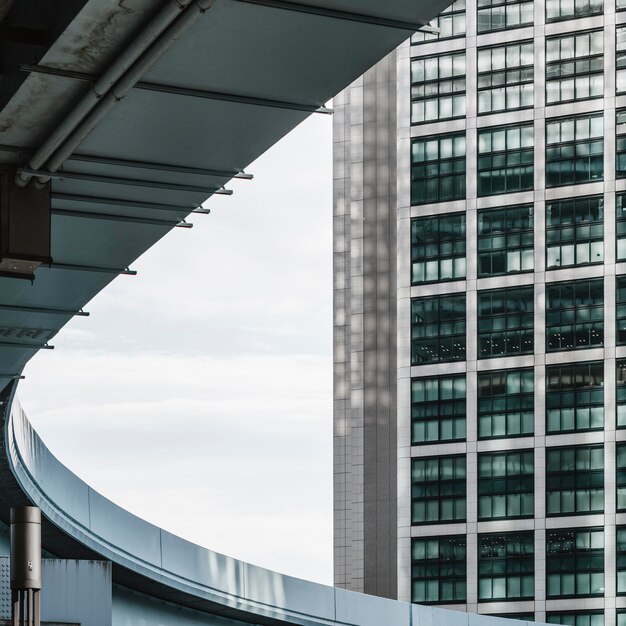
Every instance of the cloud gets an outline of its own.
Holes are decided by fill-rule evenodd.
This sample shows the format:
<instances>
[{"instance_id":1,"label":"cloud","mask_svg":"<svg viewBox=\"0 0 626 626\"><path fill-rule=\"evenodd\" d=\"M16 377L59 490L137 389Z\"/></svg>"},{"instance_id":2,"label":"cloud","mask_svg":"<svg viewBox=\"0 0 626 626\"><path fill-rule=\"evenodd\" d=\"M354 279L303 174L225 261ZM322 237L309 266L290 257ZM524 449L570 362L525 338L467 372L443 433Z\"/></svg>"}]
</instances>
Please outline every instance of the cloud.
<instances>
[{"instance_id":1,"label":"cloud","mask_svg":"<svg viewBox=\"0 0 626 626\"><path fill-rule=\"evenodd\" d=\"M18 392L27 414L51 449L69 467L106 496L148 520L207 547L287 573L331 584L332 558L332 293L330 123L325 115L308 120L249 168L256 180L233 182L235 196L210 200L211 216L194 216L194 230L176 229L135 263L139 277L119 277L90 303L91 318L76 318L54 339L57 350L38 354L28 366Z\"/></svg>"}]
</instances>

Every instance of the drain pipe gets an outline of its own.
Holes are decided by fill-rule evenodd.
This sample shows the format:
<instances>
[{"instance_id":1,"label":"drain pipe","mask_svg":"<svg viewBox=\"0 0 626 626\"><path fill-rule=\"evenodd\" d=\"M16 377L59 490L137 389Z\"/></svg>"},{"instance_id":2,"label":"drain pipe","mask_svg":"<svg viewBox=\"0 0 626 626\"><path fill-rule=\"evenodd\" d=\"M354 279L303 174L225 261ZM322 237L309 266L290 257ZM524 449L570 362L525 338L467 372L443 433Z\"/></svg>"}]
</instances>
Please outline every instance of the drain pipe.
<instances>
[{"instance_id":1,"label":"drain pipe","mask_svg":"<svg viewBox=\"0 0 626 626\"><path fill-rule=\"evenodd\" d=\"M70 135L79 127L94 108L129 71L142 57L148 55L156 46L159 57L172 42L170 39L165 47L159 43L167 29L177 23L179 18L186 14L193 0L169 0L162 9L94 84L88 92L31 158L28 164L28 169L35 170L41 169L52 155L65 143ZM24 187L32 177L32 174L20 172L16 176L16 185ZM201 13L210 7L213 1L203 1L197 0L196 6ZM143 72L156 60L157 56L150 64L143 63ZM200 13L192 10L196 17Z\"/></svg>"}]
</instances>

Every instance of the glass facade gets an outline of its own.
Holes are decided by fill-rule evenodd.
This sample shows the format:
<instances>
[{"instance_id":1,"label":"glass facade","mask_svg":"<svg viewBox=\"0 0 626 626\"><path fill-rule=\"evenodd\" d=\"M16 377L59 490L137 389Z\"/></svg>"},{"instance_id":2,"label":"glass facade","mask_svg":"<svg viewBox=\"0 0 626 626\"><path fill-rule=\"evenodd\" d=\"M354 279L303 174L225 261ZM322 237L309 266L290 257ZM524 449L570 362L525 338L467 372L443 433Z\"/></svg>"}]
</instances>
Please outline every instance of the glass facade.
<instances>
[{"instance_id":1,"label":"glass facade","mask_svg":"<svg viewBox=\"0 0 626 626\"><path fill-rule=\"evenodd\" d=\"M622 178L626 177L626 110L618 110L616 113L616 178ZM618 220L620 216L618 213Z\"/></svg>"},{"instance_id":2,"label":"glass facade","mask_svg":"<svg viewBox=\"0 0 626 626\"><path fill-rule=\"evenodd\" d=\"M588 446L582 446L555 448L547 448L546 453L546 516L571 515L593 513L600 513L604 511L604 451L602 445Z\"/></svg>"},{"instance_id":3,"label":"glass facade","mask_svg":"<svg viewBox=\"0 0 626 626\"><path fill-rule=\"evenodd\" d=\"M425 139L417 139L412 142L411 158L412 162L411 171L411 185L412 205L441 202L464 198L466 186L466 150L465 133Z\"/></svg>"},{"instance_id":4,"label":"glass facade","mask_svg":"<svg viewBox=\"0 0 626 626\"><path fill-rule=\"evenodd\" d=\"M464 116L466 111L466 104L465 53L444 54L434 57L413 59L411 65L411 120L413 124L444 119L450 119Z\"/></svg>"},{"instance_id":5,"label":"glass facade","mask_svg":"<svg viewBox=\"0 0 626 626\"><path fill-rule=\"evenodd\" d=\"M604 134L603 115L599 114L582 115L546 121L546 187L551 187L603 180L604 172L603 154L604 150Z\"/></svg>"},{"instance_id":6,"label":"glass facade","mask_svg":"<svg viewBox=\"0 0 626 626\"><path fill-rule=\"evenodd\" d=\"M511 451L490 453L482 453L478 455L478 520L485 520L532 517L534 512L534 450Z\"/></svg>"},{"instance_id":7,"label":"glass facade","mask_svg":"<svg viewBox=\"0 0 626 626\"><path fill-rule=\"evenodd\" d=\"M482 196L520 191L533 189L534 175L534 130L532 124L524 124L478 130L478 195Z\"/></svg>"},{"instance_id":8,"label":"glass facade","mask_svg":"<svg viewBox=\"0 0 626 626\"><path fill-rule=\"evenodd\" d=\"M616 450L616 475L617 497L617 502L616 507L617 511L626 511L626 443L617 443Z\"/></svg>"},{"instance_id":9,"label":"glass facade","mask_svg":"<svg viewBox=\"0 0 626 626\"><path fill-rule=\"evenodd\" d=\"M616 361L616 424L617 428L626 428L626 359L621 359Z\"/></svg>"},{"instance_id":10,"label":"glass facade","mask_svg":"<svg viewBox=\"0 0 626 626\"><path fill-rule=\"evenodd\" d=\"M411 231L412 284L464 279L466 275L466 239L465 216L464 212L444 215L413 219Z\"/></svg>"},{"instance_id":11,"label":"glass facade","mask_svg":"<svg viewBox=\"0 0 626 626\"><path fill-rule=\"evenodd\" d=\"M603 611L577 611L573 612L549 612L546 616L546 623L553 624L560 624L564 626L604 626L604 615Z\"/></svg>"},{"instance_id":12,"label":"glass facade","mask_svg":"<svg viewBox=\"0 0 626 626\"><path fill-rule=\"evenodd\" d=\"M466 5L465 0L456 0L454 3L442 11L438 17L431 21L430 26L439 31L435 33L431 32L421 31L415 32L411 38L411 44L419 44L425 42L434 40L445 39L464 36L466 32Z\"/></svg>"},{"instance_id":13,"label":"glass facade","mask_svg":"<svg viewBox=\"0 0 626 626\"><path fill-rule=\"evenodd\" d=\"M533 106L534 91L533 86L534 72L533 41L524 41L493 47L478 49L478 114L518 109Z\"/></svg>"},{"instance_id":14,"label":"glass facade","mask_svg":"<svg viewBox=\"0 0 626 626\"><path fill-rule=\"evenodd\" d=\"M466 298L464 294L460 295L445 294L447 295L424 298L417 298L412 301L412 364L464 360L466 344Z\"/></svg>"},{"instance_id":15,"label":"glass facade","mask_svg":"<svg viewBox=\"0 0 626 626\"><path fill-rule=\"evenodd\" d=\"M585 32L575 32L546 39L546 104L590 98L603 96L603 29Z\"/></svg>"},{"instance_id":16,"label":"glass facade","mask_svg":"<svg viewBox=\"0 0 626 626\"><path fill-rule=\"evenodd\" d=\"M603 0L546 0L546 21L549 22L589 16L603 13ZM568 626L580 626L572 624Z\"/></svg>"},{"instance_id":17,"label":"glass facade","mask_svg":"<svg viewBox=\"0 0 626 626\"><path fill-rule=\"evenodd\" d=\"M619 93L626 91L626 26L617 26L616 31L616 91ZM617 0L624 6L618 7L622 9L626 8L626 4L625 0Z\"/></svg>"},{"instance_id":18,"label":"glass facade","mask_svg":"<svg viewBox=\"0 0 626 626\"><path fill-rule=\"evenodd\" d=\"M584 198L574 198L546 203L546 269L552 269L562 267L603 263L604 259L604 200L602 195Z\"/></svg>"},{"instance_id":19,"label":"glass facade","mask_svg":"<svg viewBox=\"0 0 626 626\"><path fill-rule=\"evenodd\" d=\"M501 600L513 600L530 599L534 597L534 537L533 532L509 532L479 535L478 574L478 599L482 602Z\"/></svg>"},{"instance_id":20,"label":"glass facade","mask_svg":"<svg viewBox=\"0 0 626 626\"><path fill-rule=\"evenodd\" d=\"M617 261L626 261L626 194L622 193L616 193L616 253Z\"/></svg>"},{"instance_id":21,"label":"glass facade","mask_svg":"<svg viewBox=\"0 0 626 626\"><path fill-rule=\"evenodd\" d=\"M533 23L533 2L514 0L477 0L478 10L477 14L478 20L477 29L479 33L508 29L531 24Z\"/></svg>"},{"instance_id":22,"label":"glass facade","mask_svg":"<svg viewBox=\"0 0 626 626\"><path fill-rule=\"evenodd\" d=\"M466 571L467 567L466 548L466 539L465 535L448 536L412 539L412 560L411 565L412 587L412 601L422 604L457 603L466 601Z\"/></svg>"},{"instance_id":23,"label":"glass facade","mask_svg":"<svg viewBox=\"0 0 626 626\"><path fill-rule=\"evenodd\" d=\"M546 594L547 598L585 597L603 595L604 591L604 531L600 528L576 528L561 530L546 530L547 583Z\"/></svg>"},{"instance_id":24,"label":"glass facade","mask_svg":"<svg viewBox=\"0 0 626 626\"><path fill-rule=\"evenodd\" d=\"M533 205L525 205L483 210L478 212L478 277L501 275L511 273L532 271L534 267L534 256Z\"/></svg>"},{"instance_id":25,"label":"glass facade","mask_svg":"<svg viewBox=\"0 0 626 626\"><path fill-rule=\"evenodd\" d=\"M451 456L416 459L412 459L412 524L440 523L457 521L464 521L466 517L466 460L464 455Z\"/></svg>"},{"instance_id":26,"label":"glass facade","mask_svg":"<svg viewBox=\"0 0 626 626\"><path fill-rule=\"evenodd\" d=\"M547 352L582 349L597 346L602 346L604 342L604 287L602 279L571 281L560 283L553 283L546 286L546 348Z\"/></svg>"},{"instance_id":27,"label":"glass facade","mask_svg":"<svg viewBox=\"0 0 626 626\"><path fill-rule=\"evenodd\" d=\"M413 379L411 384L412 404L412 442L415 444L446 441L460 441L465 439L466 429L466 382L464 374L455 376L443 376L428 378Z\"/></svg>"},{"instance_id":28,"label":"glass facade","mask_svg":"<svg viewBox=\"0 0 626 626\"><path fill-rule=\"evenodd\" d=\"M550 366L546 367L546 429L547 433L575 432L589 430L601 430L604 426L604 365L602 361L594 362L581 362Z\"/></svg>"},{"instance_id":29,"label":"glass facade","mask_svg":"<svg viewBox=\"0 0 626 626\"><path fill-rule=\"evenodd\" d=\"M511 288L478 292L478 342L479 358L487 358L520 354L532 354L534 343L534 293L533 286L521 288Z\"/></svg>"},{"instance_id":30,"label":"glass facade","mask_svg":"<svg viewBox=\"0 0 626 626\"><path fill-rule=\"evenodd\" d=\"M478 438L483 439L512 437L516 437L534 434L534 372L532 368L482 372L478 376Z\"/></svg>"},{"instance_id":31,"label":"glass facade","mask_svg":"<svg viewBox=\"0 0 626 626\"><path fill-rule=\"evenodd\" d=\"M616 530L616 558L617 580L617 595L626 595L626 526L618 526ZM626 610L622 615L622 624L626 624Z\"/></svg>"}]
</instances>

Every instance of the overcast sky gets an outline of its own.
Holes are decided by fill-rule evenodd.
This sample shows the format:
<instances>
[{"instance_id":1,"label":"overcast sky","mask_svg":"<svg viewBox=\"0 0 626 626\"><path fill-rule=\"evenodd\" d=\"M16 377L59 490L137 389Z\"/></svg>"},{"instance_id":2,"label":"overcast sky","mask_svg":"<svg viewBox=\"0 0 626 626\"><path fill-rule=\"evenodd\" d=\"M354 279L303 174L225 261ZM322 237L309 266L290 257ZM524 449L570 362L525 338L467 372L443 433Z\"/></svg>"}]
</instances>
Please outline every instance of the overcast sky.
<instances>
[{"instance_id":1,"label":"overcast sky","mask_svg":"<svg viewBox=\"0 0 626 626\"><path fill-rule=\"evenodd\" d=\"M256 176L253 181L233 181L234 197L216 197L207 203L212 214L194 216L192 230L176 229L134 264L138 277L121 276L86 307L92 316L73 320L55 339L56 350L39 352L27 367L18 392L25 411L54 454L101 493L145 519L204 546L281 572L332 584L332 256L331 116L314 115L247 169Z\"/></svg>"}]
</instances>

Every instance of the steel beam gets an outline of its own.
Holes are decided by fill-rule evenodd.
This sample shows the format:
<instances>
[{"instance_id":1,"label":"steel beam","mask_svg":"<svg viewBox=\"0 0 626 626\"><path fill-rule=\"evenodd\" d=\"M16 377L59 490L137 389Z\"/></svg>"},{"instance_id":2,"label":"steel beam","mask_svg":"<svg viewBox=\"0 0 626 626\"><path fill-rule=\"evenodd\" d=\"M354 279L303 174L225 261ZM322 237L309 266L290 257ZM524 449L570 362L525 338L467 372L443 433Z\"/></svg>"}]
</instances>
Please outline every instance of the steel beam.
<instances>
[{"instance_id":1,"label":"steel beam","mask_svg":"<svg viewBox=\"0 0 626 626\"><path fill-rule=\"evenodd\" d=\"M50 210L53 215L108 221L115 221L136 223L141 224L174 227L192 228L193 224L182 221L164 220L145 218L134 216L109 214L96 212L80 211L54 208Z\"/></svg>"},{"instance_id":2,"label":"steel beam","mask_svg":"<svg viewBox=\"0 0 626 626\"><path fill-rule=\"evenodd\" d=\"M23 348L35 350L44 349L54 349L54 346L49 344L46 342L42 344L32 344L0 340L0 347Z\"/></svg>"},{"instance_id":3,"label":"steel beam","mask_svg":"<svg viewBox=\"0 0 626 626\"><path fill-rule=\"evenodd\" d=\"M47 267L53 269L76 271L82 271L100 273L105 273L121 275L137 275L137 271L126 268L116 268L75 264L61 263L53 262L53 263L45 265L41 267Z\"/></svg>"},{"instance_id":4,"label":"steel beam","mask_svg":"<svg viewBox=\"0 0 626 626\"><path fill-rule=\"evenodd\" d=\"M62 171L58 172L53 172L38 170L33 170L26 168L19 168L16 172L31 176L44 177L55 179L83 180L96 182L140 187L161 189L177 191L184 191L222 195L232 195L232 190L228 190L221 187L205 187L156 181L137 179L130 179L111 176L105 176L92 174L71 172Z\"/></svg>"},{"instance_id":5,"label":"steel beam","mask_svg":"<svg viewBox=\"0 0 626 626\"><path fill-rule=\"evenodd\" d=\"M367 24L371 25L410 31L416 31L428 23L420 20L414 22L410 22L353 12L350 12L322 7L292 2L285 0L235 0L242 3L253 4L283 10L303 13L340 20Z\"/></svg>"},{"instance_id":6,"label":"steel beam","mask_svg":"<svg viewBox=\"0 0 626 626\"><path fill-rule=\"evenodd\" d=\"M163 211L187 213L196 212L198 208L189 206L181 206L165 205L141 201L127 200L102 197L63 193L56 192L52 192L51 196L53 200L58 199L70 201L126 207L147 209Z\"/></svg>"},{"instance_id":7,"label":"steel beam","mask_svg":"<svg viewBox=\"0 0 626 626\"><path fill-rule=\"evenodd\" d=\"M91 314L82 310L62 309L43 307L22 306L6 304L0 304L0 311L11 311L42 314L79 316L83 316L85 317Z\"/></svg>"},{"instance_id":8,"label":"steel beam","mask_svg":"<svg viewBox=\"0 0 626 626\"><path fill-rule=\"evenodd\" d=\"M249 96L238 94L194 89L140 81L135 84L134 88L185 96L238 103L247 105L294 110L312 113L332 114L332 110L325 107L313 104L306 104ZM19 67L26 72L40 73L75 79L92 82L99 77L95 74L65 70L40 65L24 64Z\"/></svg>"}]
</instances>

